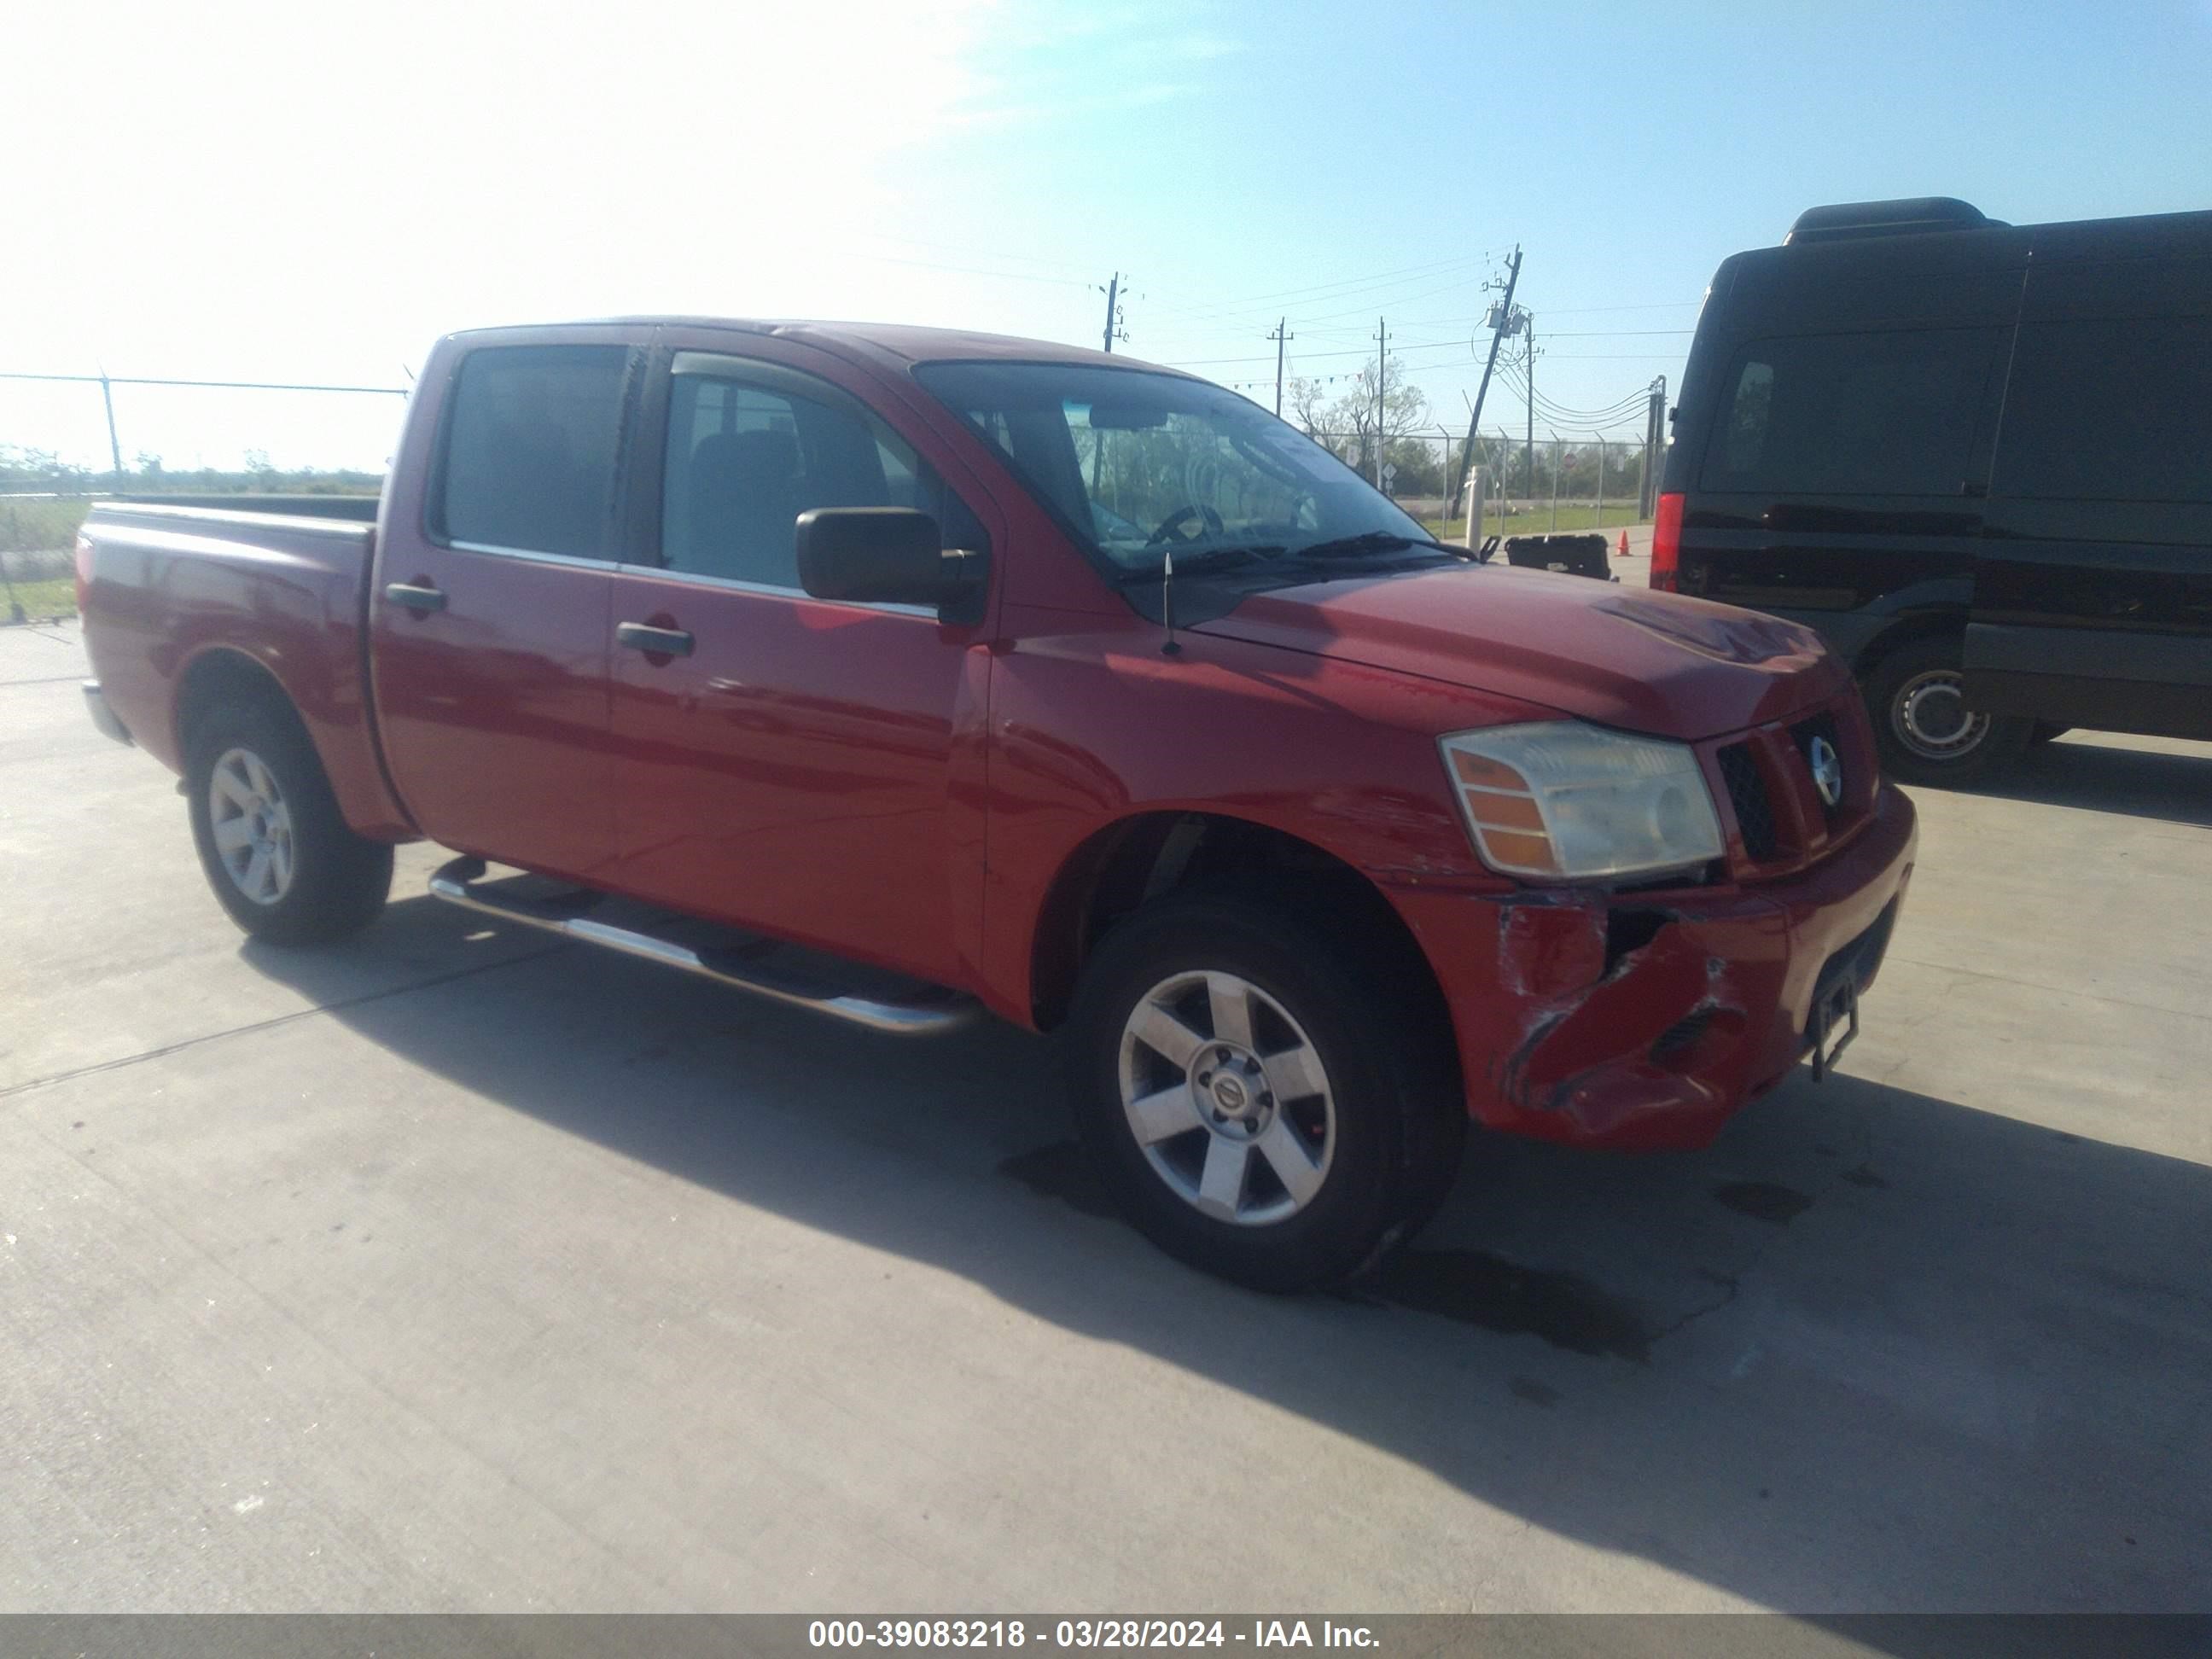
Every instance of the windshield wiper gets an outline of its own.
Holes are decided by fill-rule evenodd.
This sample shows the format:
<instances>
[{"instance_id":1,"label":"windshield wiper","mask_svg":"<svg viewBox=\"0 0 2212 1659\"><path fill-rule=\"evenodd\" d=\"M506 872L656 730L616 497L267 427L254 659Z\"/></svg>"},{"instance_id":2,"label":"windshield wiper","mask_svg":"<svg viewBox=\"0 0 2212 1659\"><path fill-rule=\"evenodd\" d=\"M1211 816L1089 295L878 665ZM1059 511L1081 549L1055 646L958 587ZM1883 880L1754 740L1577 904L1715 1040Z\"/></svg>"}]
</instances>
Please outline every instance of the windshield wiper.
<instances>
[{"instance_id":1,"label":"windshield wiper","mask_svg":"<svg viewBox=\"0 0 2212 1659\"><path fill-rule=\"evenodd\" d=\"M1384 531L1373 531L1320 541L1293 550L1289 556L1303 562L1328 562L1356 559L1362 556L1416 549L1432 550L1462 560L1468 556L1465 550L1449 546L1430 538Z\"/></svg>"},{"instance_id":2,"label":"windshield wiper","mask_svg":"<svg viewBox=\"0 0 2212 1659\"><path fill-rule=\"evenodd\" d=\"M1175 554L1175 574L1179 577L1232 568L1261 560L1279 556L1285 550L1281 546L1272 544L1237 544L1204 549ZM1115 580L1121 585L1160 581L1163 574L1162 566L1153 565L1125 572Z\"/></svg>"}]
</instances>

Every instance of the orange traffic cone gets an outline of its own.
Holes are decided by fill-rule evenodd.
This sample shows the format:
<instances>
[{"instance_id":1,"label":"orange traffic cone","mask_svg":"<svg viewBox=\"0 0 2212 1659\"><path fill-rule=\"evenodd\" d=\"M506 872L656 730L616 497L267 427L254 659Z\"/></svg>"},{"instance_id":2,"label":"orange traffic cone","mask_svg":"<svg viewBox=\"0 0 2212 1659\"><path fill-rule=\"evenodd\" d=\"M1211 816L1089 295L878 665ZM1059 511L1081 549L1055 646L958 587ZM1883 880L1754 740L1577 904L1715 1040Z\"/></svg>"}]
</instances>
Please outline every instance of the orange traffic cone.
<instances>
[{"instance_id":1,"label":"orange traffic cone","mask_svg":"<svg viewBox=\"0 0 2212 1659\"><path fill-rule=\"evenodd\" d=\"M1629 554L1629 541L1625 528L1620 536L1615 556L1625 559Z\"/></svg>"}]
</instances>

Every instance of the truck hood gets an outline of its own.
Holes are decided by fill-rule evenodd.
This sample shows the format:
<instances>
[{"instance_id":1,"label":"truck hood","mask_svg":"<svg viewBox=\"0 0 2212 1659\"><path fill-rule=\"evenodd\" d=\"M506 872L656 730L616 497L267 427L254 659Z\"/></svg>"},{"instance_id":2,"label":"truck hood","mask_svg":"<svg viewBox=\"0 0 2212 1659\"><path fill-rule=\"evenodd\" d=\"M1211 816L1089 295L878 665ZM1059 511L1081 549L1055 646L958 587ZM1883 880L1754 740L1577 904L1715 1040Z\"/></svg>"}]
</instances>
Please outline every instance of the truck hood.
<instances>
[{"instance_id":1,"label":"truck hood","mask_svg":"<svg viewBox=\"0 0 2212 1659\"><path fill-rule=\"evenodd\" d=\"M1340 579L1255 594L1188 631L1278 647L1432 679L1527 702L1615 728L1693 741L1790 715L1836 695L1850 675L1810 629L1776 618L1698 599L1575 576L1486 564L1385 576Z\"/></svg>"}]
</instances>

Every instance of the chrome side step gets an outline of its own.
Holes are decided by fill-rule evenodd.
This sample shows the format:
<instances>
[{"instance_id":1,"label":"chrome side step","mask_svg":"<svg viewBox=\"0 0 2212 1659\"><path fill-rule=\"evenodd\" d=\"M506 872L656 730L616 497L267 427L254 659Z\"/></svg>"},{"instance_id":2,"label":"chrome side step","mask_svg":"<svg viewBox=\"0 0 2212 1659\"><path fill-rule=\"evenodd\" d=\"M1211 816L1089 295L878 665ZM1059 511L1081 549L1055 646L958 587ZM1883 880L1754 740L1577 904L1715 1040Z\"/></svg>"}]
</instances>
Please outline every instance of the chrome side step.
<instances>
[{"instance_id":1,"label":"chrome side step","mask_svg":"<svg viewBox=\"0 0 2212 1659\"><path fill-rule=\"evenodd\" d=\"M538 901L477 885L487 870L483 860L465 854L441 867L428 880L431 895L457 906L692 972L735 988L890 1035L936 1036L970 1024L982 1012L975 1000L948 989L930 987L908 998L878 1000L842 994L746 959L763 946L698 950L647 933L595 921L580 912L592 908L592 895L576 900Z\"/></svg>"}]
</instances>

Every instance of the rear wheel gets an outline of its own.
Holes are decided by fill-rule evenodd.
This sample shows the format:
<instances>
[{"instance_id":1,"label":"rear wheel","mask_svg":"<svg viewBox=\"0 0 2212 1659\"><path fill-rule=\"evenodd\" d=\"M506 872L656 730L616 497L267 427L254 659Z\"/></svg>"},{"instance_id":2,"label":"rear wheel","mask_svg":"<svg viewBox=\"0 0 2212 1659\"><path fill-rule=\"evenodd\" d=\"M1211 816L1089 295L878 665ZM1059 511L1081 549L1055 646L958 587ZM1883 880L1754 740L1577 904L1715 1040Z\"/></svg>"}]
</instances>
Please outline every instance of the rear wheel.
<instances>
[{"instance_id":1,"label":"rear wheel","mask_svg":"<svg viewBox=\"0 0 2212 1659\"><path fill-rule=\"evenodd\" d=\"M391 846L358 836L345 823L312 744L290 709L258 701L218 705L195 720L186 743L186 788L195 841L207 878L218 901L242 930L274 943L306 945L357 933L376 917L388 896L393 856Z\"/></svg>"},{"instance_id":2,"label":"rear wheel","mask_svg":"<svg viewBox=\"0 0 2212 1659\"><path fill-rule=\"evenodd\" d=\"M1958 641L1942 638L1910 641L1881 659L1865 680L1865 695L1884 769L1904 782L1965 787L1981 781L2018 757L2027 747L2033 723L2027 719L1977 712L1966 702Z\"/></svg>"},{"instance_id":3,"label":"rear wheel","mask_svg":"<svg viewBox=\"0 0 2212 1659\"><path fill-rule=\"evenodd\" d=\"M1138 914L1109 933L1086 969L1066 1033L1070 1078L1081 1133L1109 1188L1138 1228L1168 1253L1209 1272L1267 1291L1289 1291L1352 1277L1425 1222L1456 1173L1467 1126L1449 1057L1449 1039L1407 1009L1402 978L1361 972L1362 952L1233 891L1171 896Z\"/></svg>"}]
</instances>

